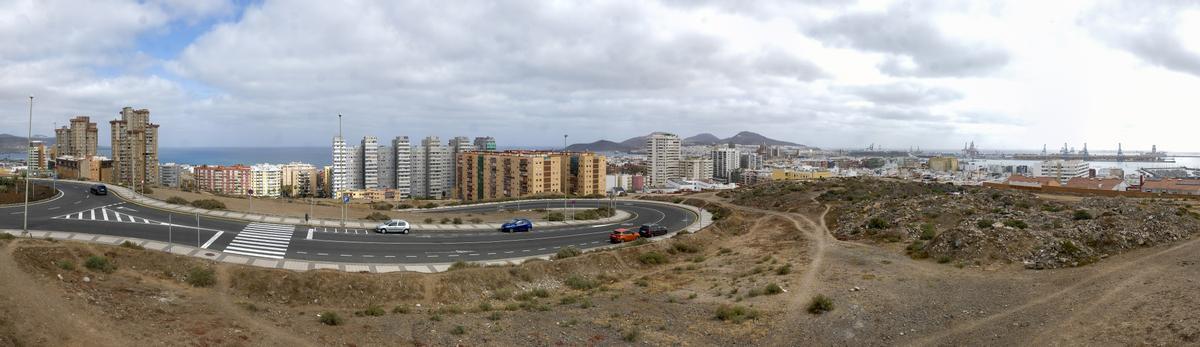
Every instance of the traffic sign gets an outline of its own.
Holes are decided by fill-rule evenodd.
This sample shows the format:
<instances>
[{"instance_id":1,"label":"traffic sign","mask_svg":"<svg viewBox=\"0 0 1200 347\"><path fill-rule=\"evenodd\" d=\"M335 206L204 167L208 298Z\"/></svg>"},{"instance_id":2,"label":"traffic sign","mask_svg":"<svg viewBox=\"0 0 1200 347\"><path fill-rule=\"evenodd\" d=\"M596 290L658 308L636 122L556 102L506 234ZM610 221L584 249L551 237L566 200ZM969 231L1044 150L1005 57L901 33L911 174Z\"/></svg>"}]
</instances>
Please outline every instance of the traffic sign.
<instances>
[{"instance_id":1,"label":"traffic sign","mask_svg":"<svg viewBox=\"0 0 1200 347\"><path fill-rule=\"evenodd\" d=\"M344 204L347 204L350 200L350 195L344 195L342 200Z\"/></svg>"}]
</instances>

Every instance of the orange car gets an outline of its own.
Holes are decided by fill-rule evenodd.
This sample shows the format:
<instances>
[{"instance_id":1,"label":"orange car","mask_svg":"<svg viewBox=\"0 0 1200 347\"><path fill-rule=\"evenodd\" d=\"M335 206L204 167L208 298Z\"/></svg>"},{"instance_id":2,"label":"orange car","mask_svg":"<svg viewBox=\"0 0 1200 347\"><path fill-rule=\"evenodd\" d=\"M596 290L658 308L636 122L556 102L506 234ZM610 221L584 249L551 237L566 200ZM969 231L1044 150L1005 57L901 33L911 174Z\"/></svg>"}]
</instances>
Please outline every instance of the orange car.
<instances>
[{"instance_id":1,"label":"orange car","mask_svg":"<svg viewBox=\"0 0 1200 347\"><path fill-rule=\"evenodd\" d=\"M611 243L618 243L634 241L638 239L639 235L637 231L632 230L625 228L618 228L611 233L609 238Z\"/></svg>"}]
</instances>

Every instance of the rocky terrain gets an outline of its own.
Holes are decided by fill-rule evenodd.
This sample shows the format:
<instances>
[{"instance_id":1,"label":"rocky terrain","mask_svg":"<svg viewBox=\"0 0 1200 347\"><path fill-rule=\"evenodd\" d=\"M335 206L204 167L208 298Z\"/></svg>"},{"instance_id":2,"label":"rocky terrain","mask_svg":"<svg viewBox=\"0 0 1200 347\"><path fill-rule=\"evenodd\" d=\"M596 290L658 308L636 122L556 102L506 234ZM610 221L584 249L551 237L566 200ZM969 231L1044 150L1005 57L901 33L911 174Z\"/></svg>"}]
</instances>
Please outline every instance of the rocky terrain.
<instances>
[{"instance_id":1,"label":"rocky terrain","mask_svg":"<svg viewBox=\"0 0 1200 347\"><path fill-rule=\"evenodd\" d=\"M1200 215L1188 209L1185 203L1164 200L1103 197L1087 197L1077 202L1041 199L1030 192L872 179L837 179L810 184L778 183L740 192L740 199L762 205L774 200L758 200L755 195L817 194L816 200L834 206L830 215L831 232L840 239L902 244L906 253L917 259L931 258L939 262L960 265L984 265L997 262L1022 264L1030 269L1055 268L1085 265L1130 249L1171 243L1188 238L1200 230Z\"/></svg>"}]
</instances>

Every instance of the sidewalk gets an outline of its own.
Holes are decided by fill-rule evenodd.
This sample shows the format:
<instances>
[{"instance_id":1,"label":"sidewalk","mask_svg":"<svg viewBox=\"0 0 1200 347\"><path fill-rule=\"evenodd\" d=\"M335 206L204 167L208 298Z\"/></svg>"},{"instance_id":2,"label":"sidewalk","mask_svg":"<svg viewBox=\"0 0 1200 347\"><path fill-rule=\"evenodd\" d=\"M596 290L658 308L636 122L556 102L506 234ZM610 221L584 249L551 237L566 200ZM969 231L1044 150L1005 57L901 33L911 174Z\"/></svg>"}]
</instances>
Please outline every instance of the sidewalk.
<instances>
[{"instance_id":1,"label":"sidewalk","mask_svg":"<svg viewBox=\"0 0 1200 347\"><path fill-rule=\"evenodd\" d=\"M33 230L24 236L21 230L7 229L0 229L0 233L5 233L20 237L28 237L42 239L66 240L117 246L127 241L138 245L148 250L161 251L183 256L195 257L220 262L267 268L303 271L325 269L356 273L384 273L404 271L430 273L447 271L453 263L420 263L414 264L360 263L342 263L286 259L278 260L258 258L224 253L219 251L143 239L81 233ZM687 206L701 217L686 229L651 239L652 243L667 240L680 232L695 233L710 225L712 215L705 210ZM552 260L552 253L532 256L475 262L482 265L518 265L530 259ZM613 244L582 250L586 253L618 247L622 244Z\"/></svg>"},{"instance_id":2,"label":"sidewalk","mask_svg":"<svg viewBox=\"0 0 1200 347\"><path fill-rule=\"evenodd\" d=\"M189 206L172 204L142 195L124 187L113 185L108 185L109 191L115 193L126 200L139 205L185 214L200 215L211 217L244 221L298 225L306 225L319 227L371 229L377 226L380 222L349 220L343 225L340 220L314 219L307 222L301 218L276 216L238 212L201 209ZM467 231L498 230L501 225L497 223L479 224L436 224L410 223L412 230L427 231ZM555 222L544 221L535 223L539 227L556 227L578 225L602 224L623 221L633 217L628 212L617 210L614 216L595 220L578 220Z\"/></svg>"}]
</instances>

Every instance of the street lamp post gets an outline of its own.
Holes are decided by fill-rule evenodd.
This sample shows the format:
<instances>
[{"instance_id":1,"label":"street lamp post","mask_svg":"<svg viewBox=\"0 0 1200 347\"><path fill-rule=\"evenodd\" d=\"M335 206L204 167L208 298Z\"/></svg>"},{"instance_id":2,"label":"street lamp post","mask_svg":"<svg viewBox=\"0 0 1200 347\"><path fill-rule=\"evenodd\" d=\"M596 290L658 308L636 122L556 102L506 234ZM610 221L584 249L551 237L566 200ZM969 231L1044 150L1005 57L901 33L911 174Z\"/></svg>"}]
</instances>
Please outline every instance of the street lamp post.
<instances>
[{"instance_id":1,"label":"street lamp post","mask_svg":"<svg viewBox=\"0 0 1200 347\"><path fill-rule=\"evenodd\" d=\"M23 232L28 234L28 214L29 204L30 174L29 176L31 164L28 159L29 148L32 148L32 113L34 96L30 95L29 98L29 119L27 135L27 148L26 150L27 158L25 178L25 195L24 197L25 203L23 215Z\"/></svg>"}]
</instances>

